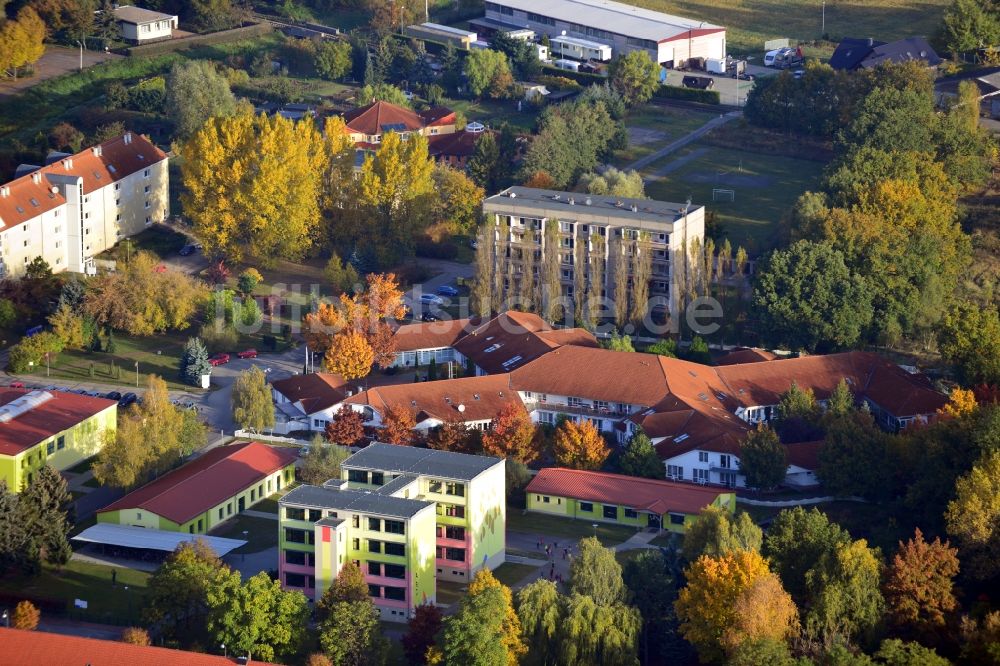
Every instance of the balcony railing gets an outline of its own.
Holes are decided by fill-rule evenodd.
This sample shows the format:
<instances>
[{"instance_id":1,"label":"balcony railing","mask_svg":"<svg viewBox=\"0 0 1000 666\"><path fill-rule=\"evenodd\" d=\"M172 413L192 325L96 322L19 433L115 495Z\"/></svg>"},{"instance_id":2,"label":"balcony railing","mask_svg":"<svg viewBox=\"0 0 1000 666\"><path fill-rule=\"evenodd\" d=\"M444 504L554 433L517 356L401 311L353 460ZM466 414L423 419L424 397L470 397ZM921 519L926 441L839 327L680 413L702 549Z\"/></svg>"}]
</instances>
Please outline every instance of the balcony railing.
<instances>
[{"instance_id":1,"label":"balcony railing","mask_svg":"<svg viewBox=\"0 0 1000 666\"><path fill-rule=\"evenodd\" d=\"M632 412L621 411L611 408L596 408L592 406L570 405L568 403L537 400L529 404L530 408L569 414L573 414L614 419L620 419L629 416Z\"/></svg>"}]
</instances>

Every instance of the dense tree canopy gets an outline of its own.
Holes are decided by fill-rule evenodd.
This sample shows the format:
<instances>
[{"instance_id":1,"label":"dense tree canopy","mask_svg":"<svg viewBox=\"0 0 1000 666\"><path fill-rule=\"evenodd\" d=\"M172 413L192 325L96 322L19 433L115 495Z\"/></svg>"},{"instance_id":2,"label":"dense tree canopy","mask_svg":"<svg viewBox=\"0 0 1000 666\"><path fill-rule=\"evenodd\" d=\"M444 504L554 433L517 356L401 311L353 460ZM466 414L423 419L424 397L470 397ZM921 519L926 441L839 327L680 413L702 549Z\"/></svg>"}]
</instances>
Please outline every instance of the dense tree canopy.
<instances>
[{"instance_id":1,"label":"dense tree canopy","mask_svg":"<svg viewBox=\"0 0 1000 666\"><path fill-rule=\"evenodd\" d=\"M178 137L188 138L203 127L210 118L230 116L236 113L239 107L235 96L225 75L221 73L215 63L207 60L190 60L173 65L166 86L166 112L176 123Z\"/></svg>"}]
</instances>

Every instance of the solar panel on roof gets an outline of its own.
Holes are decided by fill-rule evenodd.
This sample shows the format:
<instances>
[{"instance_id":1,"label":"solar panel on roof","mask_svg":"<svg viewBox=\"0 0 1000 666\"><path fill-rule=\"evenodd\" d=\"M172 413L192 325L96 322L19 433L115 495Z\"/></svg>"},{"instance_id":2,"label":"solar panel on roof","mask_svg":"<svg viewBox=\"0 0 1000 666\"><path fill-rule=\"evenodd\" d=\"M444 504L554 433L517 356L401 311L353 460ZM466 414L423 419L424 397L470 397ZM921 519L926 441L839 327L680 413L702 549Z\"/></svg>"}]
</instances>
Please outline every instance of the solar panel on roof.
<instances>
[{"instance_id":1,"label":"solar panel on roof","mask_svg":"<svg viewBox=\"0 0 1000 666\"><path fill-rule=\"evenodd\" d=\"M403 123L391 123L387 124L380 125L381 130L384 132L392 131L401 132L406 130L406 125Z\"/></svg>"}]
</instances>

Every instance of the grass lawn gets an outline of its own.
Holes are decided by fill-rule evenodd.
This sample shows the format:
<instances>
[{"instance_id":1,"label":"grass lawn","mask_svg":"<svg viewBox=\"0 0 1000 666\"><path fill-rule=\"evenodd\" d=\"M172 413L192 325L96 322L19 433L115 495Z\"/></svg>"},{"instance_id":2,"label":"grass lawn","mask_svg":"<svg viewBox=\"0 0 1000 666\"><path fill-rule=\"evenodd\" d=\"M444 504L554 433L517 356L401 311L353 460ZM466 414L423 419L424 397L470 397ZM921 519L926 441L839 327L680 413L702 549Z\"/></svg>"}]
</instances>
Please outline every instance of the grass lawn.
<instances>
[{"instance_id":1,"label":"grass lawn","mask_svg":"<svg viewBox=\"0 0 1000 666\"><path fill-rule=\"evenodd\" d=\"M684 202L689 196L695 204L705 205L710 212L715 211L723 236L728 236L734 248L742 244L752 256L758 256L773 246L779 222L803 192L818 187L824 163L715 147L697 142L651 165L646 170L651 172L680 158L696 155L678 169L647 185L646 194L656 200ZM735 201L711 201L714 188L734 190Z\"/></svg>"},{"instance_id":2,"label":"grass lawn","mask_svg":"<svg viewBox=\"0 0 1000 666\"><path fill-rule=\"evenodd\" d=\"M538 568L530 565L510 563L509 562L501 565L493 571L494 576L502 583L510 587L516 584L538 570Z\"/></svg>"},{"instance_id":3,"label":"grass lawn","mask_svg":"<svg viewBox=\"0 0 1000 666\"><path fill-rule=\"evenodd\" d=\"M140 251L150 252L158 257L163 258L175 255L188 243L187 237L164 225L154 225L130 238L124 239L111 248L100 254L98 258L103 259L127 261L128 257Z\"/></svg>"},{"instance_id":4,"label":"grass lawn","mask_svg":"<svg viewBox=\"0 0 1000 666\"><path fill-rule=\"evenodd\" d=\"M450 581L443 581L439 580L436 585L436 599L438 604L445 605L449 605L457 603L466 595L467 587L467 583L462 583Z\"/></svg>"},{"instance_id":5,"label":"grass lawn","mask_svg":"<svg viewBox=\"0 0 1000 666\"><path fill-rule=\"evenodd\" d=\"M534 108L527 105L522 105L522 111L517 111L516 101L455 99L448 98L442 101L444 105L463 114L469 122L478 121L497 130L503 122L507 122L512 128L522 131L529 131L533 129L538 113Z\"/></svg>"},{"instance_id":6,"label":"grass lawn","mask_svg":"<svg viewBox=\"0 0 1000 666\"><path fill-rule=\"evenodd\" d=\"M134 619L143 604L149 573L121 567L116 567L75 561L71 561L59 571L46 566L40 575L34 578L12 577L0 578L0 591L12 595L22 595L42 599L63 601L71 607L75 598L88 601L88 609L74 609L74 618L96 622L110 621L125 624L130 617ZM117 571L115 588L111 586L111 570Z\"/></svg>"},{"instance_id":7,"label":"grass lawn","mask_svg":"<svg viewBox=\"0 0 1000 666\"><path fill-rule=\"evenodd\" d=\"M507 555L533 559L541 561L547 561L548 559L543 552L539 551L525 550L516 549L507 547L506 551Z\"/></svg>"},{"instance_id":8,"label":"grass lawn","mask_svg":"<svg viewBox=\"0 0 1000 666\"><path fill-rule=\"evenodd\" d=\"M246 545L232 551L234 554L255 553L279 545L278 520L244 515L238 515L232 519L211 532L212 536L243 540L248 541ZM242 535L245 530L247 535Z\"/></svg>"},{"instance_id":9,"label":"grass lawn","mask_svg":"<svg viewBox=\"0 0 1000 666\"><path fill-rule=\"evenodd\" d=\"M135 390L136 378L135 362L139 362L139 391L144 390L147 375L155 374L164 378L170 389L193 390L190 386L181 383L176 376L180 354L188 336L184 333L169 333L147 338L115 337L116 351L111 354L103 352L96 353L75 350L65 351L53 360L50 369L50 377L89 383L102 383ZM45 381L47 371L43 365L33 372L25 374L36 381ZM120 378L110 373L111 363L121 370ZM91 377L91 366L95 371Z\"/></svg>"},{"instance_id":10,"label":"grass lawn","mask_svg":"<svg viewBox=\"0 0 1000 666\"><path fill-rule=\"evenodd\" d=\"M905 541L913 536L912 526L899 523L890 507L869 503L835 501L818 505L817 508L826 514L831 521L837 523L849 532L854 539L866 539L870 545L880 547L884 555L894 552L900 540Z\"/></svg>"},{"instance_id":11,"label":"grass lawn","mask_svg":"<svg viewBox=\"0 0 1000 666\"><path fill-rule=\"evenodd\" d=\"M750 53L762 58L763 42L768 39L787 37L794 40L820 39L822 28L822 0L788 0L778 3L768 0L745 0L735 3L730 0L635 0L634 4L655 10L721 25L727 28L727 46L731 53ZM827 2L825 8L826 30L832 40L847 36L871 35L880 40L889 41L913 35L931 35L938 31L943 9L950 4L950 0L929 0L918 3L907 0L840 0L835 3Z\"/></svg>"},{"instance_id":12,"label":"grass lawn","mask_svg":"<svg viewBox=\"0 0 1000 666\"><path fill-rule=\"evenodd\" d=\"M513 532L542 535L546 538L566 538L577 541L583 538L596 535L603 545L612 546L623 542L636 533L635 528L597 523L596 531L590 522L535 513L524 514L520 509L509 508L507 514L507 530Z\"/></svg>"},{"instance_id":13,"label":"grass lawn","mask_svg":"<svg viewBox=\"0 0 1000 666\"><path fill-rule=\"evenodd\" d=\"M625 169L631 163L648 155L697 129L714 117L714 115L695 110L667 108L653 105L646 105L631 112L625 121L630 133L630 145L624 150L616 151L611 161L612 166Z\"/></svg>"}]
</instances>

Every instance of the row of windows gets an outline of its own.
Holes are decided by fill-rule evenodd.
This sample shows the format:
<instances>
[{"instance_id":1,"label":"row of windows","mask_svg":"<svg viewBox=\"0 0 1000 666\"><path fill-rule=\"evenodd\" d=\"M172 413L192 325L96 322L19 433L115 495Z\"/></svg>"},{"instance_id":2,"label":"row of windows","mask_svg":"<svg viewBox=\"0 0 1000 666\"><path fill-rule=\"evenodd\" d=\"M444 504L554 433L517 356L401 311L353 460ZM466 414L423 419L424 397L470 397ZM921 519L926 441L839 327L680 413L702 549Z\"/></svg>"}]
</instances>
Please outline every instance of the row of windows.
<instances>
[{"instance_id":1,"label":"row of windows","mask_svg":"<svg viewBox=\"0 0 1000 666\"><path fill-rule=\"evenodd\" d=\"M466 549L462 548L444 547L436 547L436 557L439 559L443 559L453 561L462 562L466 562Z\"/></svg>"},{"instance_id":2,"label":"row of windows","mask_svg":"<svg viewBox=\"0 0 1000 666\"><path fill-rule=\"evenodd\" d=\"M285 527L285 542L314 545L315 539L314 532L305 530L290 528Z\"/></svg>"},{"instance_id":3,"label":"row of windows","mask_svg":"<svg viewBox=\"0 0 1000 666\"><path fill-rule=\"evenodd\" d=\"M464 527L454 526L438 526L436 529L437 536L455 540L460 540L464 541L465 539L466 532Z\"/></svg>"},{"instance_id":4,"label":"row of windows","mask_svg":"<svg viewBox=\"0 0 1000 666\"><path fill-rule=\"evenodd\" d=\"M297 573L287 572L285 574L285 583L287 587L304 588L315 588L315 581L314 576Z\"/></svg>"},{"instance_id":5,"label":"row of windows","mask_svg":"<svg viewBox=\"0 0 1000 666\"><path fill-rule=\"evenodd\" d=\"M55 440L49 441L47 444L47 452L49 455L53 454L55 450L63 450L65 447L65 436L60 436Z\"/></svg>"},{"instance_id":6,"label":"row of windows","mask_svg":"<svg viewBox=\"0 0 1000 666\"><path fill-rule=\"evenodd\" d=\"M428 488L430 493L442 494L459 497L465 497L465 485L457 482L447 482L433 479L429 481Z\"/></svg>"},{"instance_id":7,"label":"row of windows","mask_svg":"<svg viewBox=\"0 0 1000 666\"><path fill-rule=\"evenodd\" d=\"M555 26L555 19L542 15L534 13L528 12L527 15L528 20L531 21L551 26Z\"/></svg>"},{"instance_id":8,"label":"row of windows","mask_svg":"<svg viewBox=\"0 0 1000 666\"><path fill-rule=\"evenodd\" d=\"M385 484L384 472L350 469L348 471L348 482L361 483L381 486Z\"/></svg>"},{"instance_id":9,"label":"row of windows","mask_svg":"<svg viewBox=\"0 0 1000 666\"><path fill-rule=\"evenodd\" d=\"M458 505L454 505L442 503L436 503L436 511L437 515L442 516L458 518L465 518L465 507Z\"/></svg>"},{"instance_id":10,"label":"row of windows","mask_svg":"<svg viewBox=\"0 0 1000 666\"><path fill-rule=\"evenodd\" d=\"M306 566L314 566L314 555L303 551L289 550L285 550L284 553L285 563L288 564Z\"/></svg>"},{"instance_id":11,"label":"row of windows","mask_svg":"<svg viewBox=\"0 0 1000 666\"><path fill-rule=\"evenodd\" d=\"M294 507L285 507L285 518L291 520L315 522L322 518L322 511L318 509L306 509Z\"/></svg>"},{"instance_id":12,"label":"row of windows","mask_svg":"<svg viewBox=\"0 0 1000 666\"><path fill-rule=\"evenodd\" d=\"M368 584L369 594L372 598L383 598L391 600L406 601L406 588L391 586L383 586L372 584Z\"/></svg>"},{"instance_id":13,"label":"row of windows","mask_svg":"<svg viewBox=\"0 0 1000 666\"><path fill-rule=\"evenodd\" d=\"M376 553L402 557L405 556L405 545L400 543L390 542L385 542L368 538L367 543L367 552ZM353 538L353 547L356 551L360 550L360 538Z\"/></svg>"},{"instance_id":14,"label":"row of windows","mask_svg":"<svg viewBox=\"0 0 1000 666\"><path fill-rule=\"evenodd\" d=\"M370 560L367 564L367 573L372 576L378 576L390 578L405 579L406 569L403 565L384 563Z\"/></svg>"}]
</instances>

